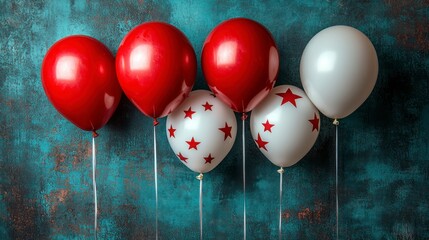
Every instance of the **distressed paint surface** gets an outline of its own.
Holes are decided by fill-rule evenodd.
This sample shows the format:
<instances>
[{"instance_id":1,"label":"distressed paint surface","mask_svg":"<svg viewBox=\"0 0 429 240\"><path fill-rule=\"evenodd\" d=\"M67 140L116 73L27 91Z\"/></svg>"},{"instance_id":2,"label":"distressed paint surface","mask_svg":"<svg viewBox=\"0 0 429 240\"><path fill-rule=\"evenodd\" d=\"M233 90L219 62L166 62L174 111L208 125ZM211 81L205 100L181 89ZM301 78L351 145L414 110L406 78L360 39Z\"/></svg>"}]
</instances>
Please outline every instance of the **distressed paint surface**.
<instances>
[{"instance_id":1,"label":"distressed paint surface","mask_svg":"<svg viewBox=\"0 0 429 240\"><path fill-rule=\"evenodd\" d=\"M92 239L93 205L91 174L91 134L80 130L58 114L44 95L40 79L40 66L46 50L60 38L74 34L87 34L105 43L114 53L125 34L141 22L152 20L166 21L178 27L189 37L199 59L205 36L220 22L233 17L247 17L263 23L272 33L279 47L281 63L278 84L291 84L302 87L299 78L299 61L305 45L319 31L326 27L338 24L350 25L362 31L371 39L378 53L380 70L377 84L371 96L355 113L340 122L340 239L429 239L429 195L428 190L429 168L429 85L429 1L423 1L212 1L14 1L0 0L0 239ZM98 145L99 235L101 239L154 239L155 201L154 190L152 120L139 113L125 97L112 119L99 133ZM286 239L333 239L335 235L335 179L334 126L324 116L319 138L310 153L294 167L287 169L284 176L283 228ZM160 239L199 239L198 198L198 182L193 173L181 164L169 147L165 133L165 119L161 119L158 130ZM204 235L206 239L242 239L242 203L241 140L239 136L233 148L224 161L204 178ZM259 151L253 142L248 125L246 129L247 169L248 239L277 239L278 170ZM199 66L195 89L208 89Z\"/></svg>"}]
</instances>

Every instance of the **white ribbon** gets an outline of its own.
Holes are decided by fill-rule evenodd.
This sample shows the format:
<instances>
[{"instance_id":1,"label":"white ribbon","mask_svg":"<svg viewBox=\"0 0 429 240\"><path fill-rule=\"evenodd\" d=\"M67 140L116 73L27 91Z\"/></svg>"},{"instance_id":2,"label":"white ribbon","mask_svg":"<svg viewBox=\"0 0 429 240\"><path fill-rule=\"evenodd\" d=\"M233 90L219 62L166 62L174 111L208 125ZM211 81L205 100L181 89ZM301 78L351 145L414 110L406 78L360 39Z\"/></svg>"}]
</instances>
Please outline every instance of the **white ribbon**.
<instances>
[{"instance_id":1,"label":"white ribbon","mask_svg":"<svg viewBox=\"0 0 429 240\"><path fill-rule=\"evenodd\" d=\"M333 123L335 126L335 154L336 178L336 239L338 240L339 238L339 203L338 180L338 127L339 123L337 119L335 119Z\"/></svg>"},{"instance_id":2,"label":"white ribbon","mask_svg":"<svg viewBox=\"0 0 429 240\"><path fill-rule=\"evenodd\" d=\"M200 226L200 239L202 240L203 238L203 175L202 173L196 177L199 181L200 179L199 199L199 208Z\"/></svg>"},{"instance_id":3,"label":"white ribbon","mask_svg":"<svg viewBox=\"0 0 429 240\"><path fill-rule=\"evenodd\" d=\"M246 167L246 163L245 142L245 118L243 114L242 121L242 139L243 161L242 159L243 167L243 239L246 240Z\"/></svg>"},{"instance_id":4,"label":"white ribbon","mask_svg":"<svg viewBox=\"0 0 429 240\"><path fill-rule=\"evenodd\" d=\"M97 222L98 208L97 197L96 178L96 154L95 137L97 136L93 136L92 141L92 178L93 186L94 204L94 239L97 239Z\"/></svg>"},{"instance_id":5,"label":"white ribbon","mask_svg":"<svg viewBox=\"0 0 429 240\"><path fill-rule=\"evenodd\" d=\"M155 191L155 220L156 236L156 240L158 240L158 193L157 168L157 152L156 133L156 125L154 124L153 128L153 132L154 150L154 173Z\"/></svg>"},{"instance_id":6,"label":"white ribbon","mask_svg":"<svg viewBox=\"0 0 429 240\"><path fill-rule=\"evenodd\" d=\"M279 234L278 232L279 238L281 240L282 238L282 188L283 182L282 178L284 171L283 167L276 171L280 174L279 192Z\"/></svg>"}]
</instances>

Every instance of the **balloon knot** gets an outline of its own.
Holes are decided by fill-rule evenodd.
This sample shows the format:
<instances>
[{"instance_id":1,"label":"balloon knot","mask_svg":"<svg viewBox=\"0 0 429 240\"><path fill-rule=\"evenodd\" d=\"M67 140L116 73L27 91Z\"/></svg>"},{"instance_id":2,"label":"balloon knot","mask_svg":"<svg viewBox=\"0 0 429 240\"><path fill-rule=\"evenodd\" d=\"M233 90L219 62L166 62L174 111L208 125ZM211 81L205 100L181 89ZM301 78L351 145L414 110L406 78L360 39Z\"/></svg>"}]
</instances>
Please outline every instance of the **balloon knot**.
<instances>
[{"instance_id":1,"label":"balloon knot","mask_svg":"<svg viewBox=\"0 0 429 240\"><path fill-rule=\"evenodd\" d=\"M203 175L201 172L197 177L196 175L196 179L201 180L199 181L203 180Z\"/></svg>"},{"instance_id":2,"label":"balloon knot","mask_svg":"<svg viewBox=\"0 0 429 240\"><path fill-rule=\"evenodd\" d=\"M241 118L243 121L247 119L248 115L244 112L243 111Z\"/></svg>"},{"instance_id":3,"label":"balloon knot","mask_svg":"<svg viewBox=\"0 0 429 240\"><path fill-rule=\"evenodd\" d=\"M338 126L339 125L339 121L336 119L334 119L333 124L334 125Z\"/></svg>"},{"instance_id":4,"label":"balloon knot","mask_svg":"<svg viewBox=\"0 0 429 240\"><path fill-rule=\"evenodd\" d=\"M153 120L153 126L157 126L159 123L159 122L155 117Z\"/></svg>"},{"instance_id":5,"label":"balloon knot","mask_svg":"<svg viewBox=\"0 0 429 240\"><path fill-rule=\"evenodd\" d=\"M92 132L93 138L95 138L99 136L99 134L95 131L97 130L93 130Z\"/></svg>"},{"instance_id":6,"label":"balloon knot","mask_svg":"<svg viewBox=\"0 0 429 240\"><path fill-rule=\"evenodd\" d=\"M282 166L281 168L276 171L280 174L283 174L284 172L284 170Z\"/></svg>"}]
</instances>

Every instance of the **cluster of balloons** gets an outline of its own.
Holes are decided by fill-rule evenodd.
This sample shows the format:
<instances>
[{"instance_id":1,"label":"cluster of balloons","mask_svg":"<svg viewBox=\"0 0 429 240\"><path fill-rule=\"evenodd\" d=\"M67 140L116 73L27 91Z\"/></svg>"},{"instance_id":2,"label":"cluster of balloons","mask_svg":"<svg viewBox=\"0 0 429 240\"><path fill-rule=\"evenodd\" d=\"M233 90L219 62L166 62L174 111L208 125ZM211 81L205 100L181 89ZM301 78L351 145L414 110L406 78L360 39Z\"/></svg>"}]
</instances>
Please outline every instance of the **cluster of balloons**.
<instances>
[{"instance_id":1,"label":"cluster of balloons","mask_svg":"<svg viewBox=\"0 0 429 240\"><path fill-rule=\"evenodd\" d=\"M229 152L235 140L237 129L237 123L233 111L242 113L244 121L247 112L253 110L250 121L251 132L257 146L268 159L278 166L287 167L296 163L310 150L317 138L320 128L320 117L318 109L328 117L336 119L346 117L359 107L369 95L374 87L378 72L378 64L376 52L370 40L360 31L348 26L333 26L320 32L312 38L303 52L300 69L301 80L305 91L290 85L274 86L279 70L279 53L275 42L269 31L258 22L244 18L236 18L225 21L213 29L204 42L201 59L204 76L212 92L201 90L190 92L195 82L197 62L194 50L186 36L178 29L170 24L159 22L146 22L132 29L121 42L115 59L108 49L96 39L85 36L70 36L60 40L49 49L43 61L41 75L43 86L49 100L61 114L81 129L95 132L105 125L117 107L123 92L140 111L154 120L154 125L158 124L157 119L168 115L166 129L168 140L179 160L195 172L204 173L215 168Z\"/></svg>"}]
</instances>

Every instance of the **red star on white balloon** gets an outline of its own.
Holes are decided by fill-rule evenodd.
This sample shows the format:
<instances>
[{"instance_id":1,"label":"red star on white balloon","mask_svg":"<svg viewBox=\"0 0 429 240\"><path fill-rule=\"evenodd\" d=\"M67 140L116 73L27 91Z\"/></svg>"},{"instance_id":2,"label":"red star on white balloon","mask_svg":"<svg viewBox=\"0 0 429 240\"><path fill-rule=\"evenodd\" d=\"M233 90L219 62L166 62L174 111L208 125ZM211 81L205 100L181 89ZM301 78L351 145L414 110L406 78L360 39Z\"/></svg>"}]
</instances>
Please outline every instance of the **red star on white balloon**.
<instances>
[{"instance_id":1,"label":"red star on white balloon","mask_svg":"<svg viewBox=\"0 0 429 240\"><path fill-rule=\"evenodd\" d=\"M192 115L197 112L193 111L192 112L192 108L190 106L188 110L184 110L185 116L184 118L188 118L192 119Z\"/></svg>"},{"instance_id":2,"label":"red star on white balloon","mask_svg":"<svg viewBox=\"0 0 429 240\"><path fill-rule=\"evenodd\" d=\"M212 109L213 105L209 104L206 100L206 103L201 106L203 106L205 111L209 111L207 110L214 111Z\"/></svg>"},{"instance_id":3,"label":"red star on white balloon","mask_svg":"<svg viewBox=\"0 0 429 240\"><path fill-rule=\"evenodd\" d=\"M197 147L201 142L199 142L195 141L194 137L191 137L193 138L189 141L186 141L186 142L189 146L188 150L189 149L193 149L198 150Z\"/></svg>"},{"instance_id":4,"label":"red star on white balloon","mask_svg":"<svg viewBox=\"0 0 429 240\"><path fill-rule=\"evenodd\" d=\"M258 137L259 138L255 139L255 141L257 144L259 148L263 148L264 150L268 151L266 147L266 145L270 142L264 141L263 141L259 133L258 132Z\"/></svg>"},{"instance_id":5,"label":"red star on white balloon","mask_svg":"<svg viewBox=\"0 0 429 240\"><path fill-rule=\"evenodd\" d=\"M189 158L184 157L179 151L179 155L178 153L177 155L181 161L185 162L186 163L187 163L187 159Z\"/></svg>"},{"instance_id":6,"label":"red star on white balloon","mask_svg":"<svg viewBox=\"0 0 429 240\"><path fill-rule=\"evenodd\" d=\"M282 93L275 94L283 98L282 101L281 105L283 105L288 102L290 102L293 106L297 107L296 103L296 99L302 98L302 97L293 93L289 87L286 92Z\"/></svg>"},{"instance_id":7,"label":"red star on white balloon","mask_svg":"<svg viewBox=\"0 0 429 240\"><path fill-rule=\"evenodd\" d=\"M232 128L231 126L228 126L227 122L225 122L225 126L221 128L218 129L224 133L224 142L228 137L232 138L231 132Z\"/></svg>"},{"instance_id":8,"label":"red star on white balloon","mask_svg":"<svg viewBox=\"0 0 429 240\"><path fill-rule=\"evenodd\" d=\"M265 123L262 123L262 124L264 127L264 132L267 131L272 132L271 129L274 125L275 127L275 125L270 123L268 119L267 119Z\"/></svg>"},{"instance_id":9,"label":"red star on white balloon","mask_svg":"<svg viewBox=\"0 0 429 240\"><path fill-rule=\"evenodd\" d=\"M205 163L207 163L211 164L211 161L215 158L210 155L212 154L210 154L206 157L204 157Z\"/></svg>"},{"instance_id":10,"label":"red star on white balloon","mask_svg":"<svg viewBox=\"0 0 429 240\"><path fill-rule=\"evenodd\" d=\"M313 119L308 120L312 125L312 133L314 130L319 131L319 117L318 119L316 113L314 113L314 115Z\"/></svg>"},{"instance_id":11,"label":"red star on white balloon","mask_svg":"<svg viewBox=\"0 0 429 240\"><path fill-rule=\"evenodd\" d=\"M176 129L173 128L171 124L169 130L168 128L169 133L169 137L175 137L175 133Z\"/></svg>"}]
</instances>

